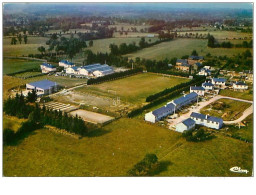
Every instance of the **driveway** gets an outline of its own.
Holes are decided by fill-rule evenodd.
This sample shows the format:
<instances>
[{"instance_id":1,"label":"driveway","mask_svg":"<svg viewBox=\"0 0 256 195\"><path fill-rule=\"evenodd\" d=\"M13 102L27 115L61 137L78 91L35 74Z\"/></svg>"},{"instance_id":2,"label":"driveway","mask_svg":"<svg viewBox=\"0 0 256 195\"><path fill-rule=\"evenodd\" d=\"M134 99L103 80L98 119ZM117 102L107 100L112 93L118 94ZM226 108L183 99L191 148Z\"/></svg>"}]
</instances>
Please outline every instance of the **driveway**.
<instances>
[{"instance_id":1,"label":"driveway","mask_svg":"<svg viewBox=\"0 0 256 195\"><path fill-rule=\"evenodd\" d=\"M190 108L188 112L175 119L172 119L172 122L169 127L171 128L175 126L175 125L188 118L189 118L192 112L200 112L201 109L210 104L220 99L228 99L245 102L253 104L253 101L245 100L231 97L219 95L218 95L205 102L199 102L197 107L193 108ZM253 113L253 105L249 107L249 108L245 110L243 114L239 119L232 121L224 121L224 124L231 124L238 123L245 119L248 116Z\"/></svg>"}]
</instances>

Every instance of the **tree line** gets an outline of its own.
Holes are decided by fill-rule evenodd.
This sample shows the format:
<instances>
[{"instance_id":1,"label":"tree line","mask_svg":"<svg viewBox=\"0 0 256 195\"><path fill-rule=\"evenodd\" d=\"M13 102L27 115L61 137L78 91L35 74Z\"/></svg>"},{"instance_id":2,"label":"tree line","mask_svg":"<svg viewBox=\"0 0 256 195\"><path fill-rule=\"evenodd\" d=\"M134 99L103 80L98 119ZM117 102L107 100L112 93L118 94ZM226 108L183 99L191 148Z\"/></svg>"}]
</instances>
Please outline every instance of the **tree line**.
<instances>
[{"instance_id":1,"label":"tree line","mask_svg":"<svg viewBox=\"0 0 256 195\"><path fill-rule=\"evenodd\" d=\"M180 95L183 91L188 91L190 89L190 85L187 85L182 88L178 88L178 89L174 91L169 93L166 95L159 97L156 99L152 101L148 104L136 109L135 109L128 113L128 117L131 117L129 118L136 116L140 114L145 110L149 109L167 101L171 99L175 98ZM201 79L194 83L191 83L191 85L201 85L205 80L205 76L200 76Z\"/></svg>"},{"instance_id":2,"label":"tree line","mask_svg":"<svg viewBox=\"0 0 256 195\"><path fill-rule=\"evenodd\" d=\"M243 41L242 44L233 44L229 41L225 42L225 41L221 43L217 43L216 38L215 40L214 36L210 35L208 37L208 47L215 48L234 48L232 47L239 48L252 48L253 46L253 44L252 40L248 42L247 41Z\"/></svg>"},{"instance_id":3,"label":"tree line","mask_svg":"<svg viewBox=\"0 0 256 195\"><path fill-rule=\"evenodd\" d=\"M165 89L162 91L155 94L151 95L146 98L146 102L151 102L158 99L158 98L169 94L179 89L183 89L183 88L191 85L198 82L199 81L204 81L205 79L205 77L198 76L196 77L190 81L183 83L177 85L173 87Z\"/></svg>"},{"instance_id":4,"label":"tree line","mask_svg":"<svg viewBox=\"0 0 256 195\"><path fill-rule=\"evenodd\" d=\"M87 84L90 85L100 83L107 81L108 81L120 78L127 76L128 76L144 71L140 68L136 68L136 69L129 70L121 72L115 72L115 73L103 76L102 77L92 78L87 81Z\"/></svg>"},{"instance_id":5,"label":"tree line","mask_svg":"<svg viewBox=\"0 0 256 195\"><path fill-rule=\"evenodd\" d=\"M27 44L28 40L28 38L26 34L22 36L23 35L19 34L17 36L17 40L16 37L12 37L11 40L11 45L16 45L19 40L20 45L22 42L22 38L25 44Z\"/></svg>"}]
</instances>

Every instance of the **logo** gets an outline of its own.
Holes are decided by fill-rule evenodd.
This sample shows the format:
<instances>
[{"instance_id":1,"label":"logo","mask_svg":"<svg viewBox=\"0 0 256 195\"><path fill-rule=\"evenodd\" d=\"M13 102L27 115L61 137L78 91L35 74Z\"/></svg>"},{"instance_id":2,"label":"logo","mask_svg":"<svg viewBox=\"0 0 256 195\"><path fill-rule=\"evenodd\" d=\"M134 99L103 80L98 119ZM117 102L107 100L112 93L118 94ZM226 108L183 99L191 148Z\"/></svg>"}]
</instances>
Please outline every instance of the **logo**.
<instances>
[{"instance_id":1,"label":"logo","mask_svg":"<svg viewBox=\"0 0 256 195\"><path fill-rule=\"evenodd\" d=\"M250 171L243 169L240 168L242 167L238 167L237 166L230 168L231 173L232 172L239 173L246 173L246 174Z\"/></svg>"}]
</instances>

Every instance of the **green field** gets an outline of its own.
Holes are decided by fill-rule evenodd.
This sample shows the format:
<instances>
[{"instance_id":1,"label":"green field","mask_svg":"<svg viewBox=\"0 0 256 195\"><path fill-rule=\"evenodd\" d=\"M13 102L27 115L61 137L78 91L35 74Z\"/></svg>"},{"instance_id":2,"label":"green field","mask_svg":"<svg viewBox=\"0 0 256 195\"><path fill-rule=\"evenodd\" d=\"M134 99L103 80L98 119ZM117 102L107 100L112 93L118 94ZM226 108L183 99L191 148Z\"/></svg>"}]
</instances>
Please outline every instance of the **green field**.
<instances>
[{"instance_id":1,"label":"green field","mask_svg":"<svg viewBox=\"0 0 256 195\"><path fill-rule=\"evenodd\" d=\"M165 89L165 88L169 88L181 83L189 80L185 78L173 77L164 77L156 74L150 73L141 73L143 74L138 74L134 76L127 77L125 78L99 84L77 88L75 91L92 93L98 95L109 96L113 97L113 95L121 97L121 101L124 101L132 103L140 103L145 102L146 97L150 95L161 91Z\"/></svg>"},{"instance_id":2,"label":"green field","mask_svg":"<svg viewBox=\"0 0 256 195\"><path fill-rule=\"evenodd\" d=\"M22 59L18 59L4 58L3 63L3 74L8 74L16 72L21 71L28 69L36 68L40 68L40 66L39 65L43 63L40 61L26 60Z\"/></svg>"},{"instance_id":3,"label":"green field","mask_svg":"<svg viewBox=\"0 0 256 195\"><path fill-rule=\"evenodd\" d=\"M196 50L199 54L204 56L209 53L213 56L222 56L226 55L230 57L236 54L244 52L247 48L229 48L231 49L223 48L208 48L207 45L207 40L203 39L191 39L179 38L172 41L168 42L161 43L151 47L147 48L146 48L135 53L124 55L126 56L134 59L137 57L148 59L162 60L166 58L170 59L174 57L180 58L185 55L190 55L193 50Z\"/></svg>"},{"instance_id":4,"label":"green field","mask_svg":"<svg viewBox=\"0 0 256 195\"><path fill-rule=\"evenodd\" d=\"M249 91L251 91L252 90L247 90L243 92L236 91L232 90L224 89L226 90L221 90L220 93L220 95L232 97L237 98L248 100L251 100L252 102L253 98L253 93Z\"/></svg>"},{"instance_id":5,"label":"green field","mask_svg":"<svg viewBox=\"0 0 256 195\"><path fill-rule=\"evenodd\" d=\"M40 72L25 72L21 73L15 74L15 77L21 78L25 78L31 76L33 76L38 75L43 73Z\"/></svg>"},{"instance_id":6,"label":"green field","mask_svg":"<svg viewBox=\"0 0 256 195\"><path fill-rule=\"evenodd\" d=\"M205 114L212 115L210 116L220 117L225 121L230 121L238 119L246 109L250 107L251 105L250 103L233 100L227 99L219 99L219 100L207 106L200 110L200 113Z\"/></svg>"},{"instance_id":7,"label":"green field","mask_svg":"<svg viewBox=\"0 0 256 195\"><path fill-rule=\"evenodd\" d=\"M179 133L134 119L122 118L107 125L101 130L96 131L88 137L83 138L79 140L58 134L45 129L38 130L16 146L5 146L3 152L3 175L6 176L125 176L127 172L130 168L144 157L146 153L154 153L158 156L161 167L155 174L157 176L251 176L253 163L252 156L252 144L247 143L218 134L216 139L200 143L194 143L185 141ZM232 173L228 170L234 166L239 166L250 171L250 174Z\"/></svg>"},{"instance_id":8,"label":"green field","mask_svg":"<svg viewBox=\"0 0 256 195\"><path fill-rule=\"evenodd\" d=\"M3 56L19 56L31 54L35 54L40 53L37 49L39 46L43 46L47 48L49 47L47 46L46 45L46 41L50 38L44 37L28 37L28 43L26 44L25 45L23 41L22 44L17 43L16 45L11 45L11 38L4 37L3 40Z\"/></svg>"},{"instance_id":9,"label":"green field","mask_svg":"<svg viewBox=\"0 0 256 195\"><path fill-rule=\"evenodd\" d=\"M10 95L9 90L12 88L20 86L25 84L26 82L26 80L22 79L9 76L5 75L3 77L3 99L9 98L7 97Z\"/></svg>"},{"instance_id":10,"label":"green field","mask_svg":"<svg viewBox=\"0 0 256 195\"><path fill-rule=\"evenodd\" d=\"M10 129L14 131L15 132L20 128L21 124L21 123L25 121L25 119L19 119L15 117L3 115L3 129L9 128Z\"/></svg>"}]
</instances>

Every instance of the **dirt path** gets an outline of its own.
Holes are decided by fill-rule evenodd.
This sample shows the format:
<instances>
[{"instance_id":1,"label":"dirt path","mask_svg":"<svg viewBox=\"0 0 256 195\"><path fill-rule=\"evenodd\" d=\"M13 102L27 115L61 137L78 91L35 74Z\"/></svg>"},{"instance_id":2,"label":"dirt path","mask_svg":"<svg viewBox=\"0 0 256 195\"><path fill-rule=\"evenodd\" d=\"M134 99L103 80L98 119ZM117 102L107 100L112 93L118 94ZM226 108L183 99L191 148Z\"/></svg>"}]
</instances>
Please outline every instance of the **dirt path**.
<instances>
[{"instance_id":1,"label":"dirt path","mask_svg":"<svg viewBox=\"0 0 256 195\"><path fill-rule=\"evenodd\" d=\"M175 127L175 125L188 118L189 118L192 112L200 112L201 109L210 104L220 99L228 99L245 102L253 104L253 101L245 100L231 97L219 95L218 95L205 102L199 102L198 106L195 108L190 108L188 113L184 114L177 118L172 120L172 124L171 122L170 127L171 128ZM245 119L248 116L253 113L253 105L246 109L243 114L239 119L232 121L224 121L224 124L231 124L238 123Z\"/></svg>"}]
</instances>

